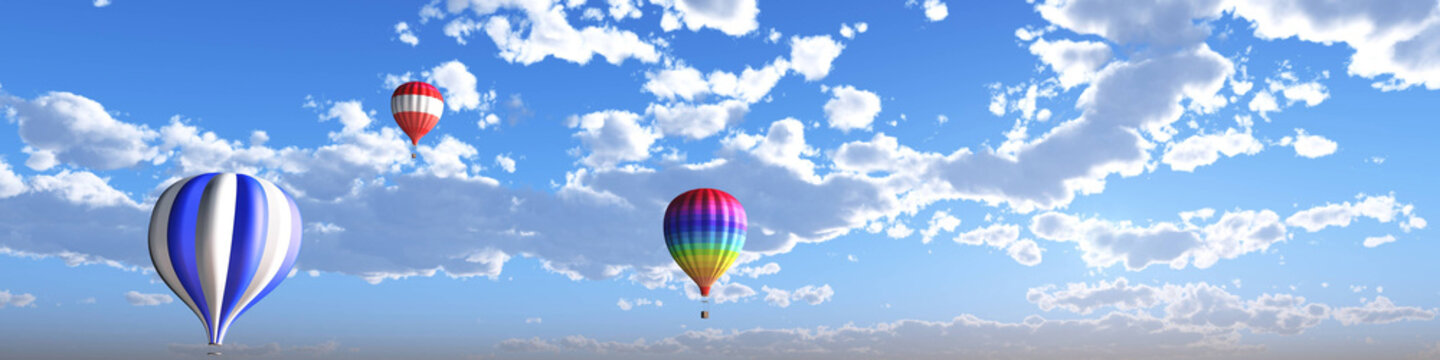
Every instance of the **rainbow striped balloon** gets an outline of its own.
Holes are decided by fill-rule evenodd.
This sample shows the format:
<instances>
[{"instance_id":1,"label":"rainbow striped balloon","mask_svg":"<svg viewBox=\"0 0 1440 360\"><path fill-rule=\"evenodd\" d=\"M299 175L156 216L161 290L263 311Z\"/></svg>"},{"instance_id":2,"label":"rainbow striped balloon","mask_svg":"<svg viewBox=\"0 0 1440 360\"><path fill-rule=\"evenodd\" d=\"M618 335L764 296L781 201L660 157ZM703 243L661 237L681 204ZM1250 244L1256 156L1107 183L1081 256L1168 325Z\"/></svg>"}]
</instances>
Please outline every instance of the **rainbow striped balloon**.
<instances>
[{"instance_id":1,"label":"rainbow striped balloon","mask_svg":"<svg viewBox=\"0 0 1440 360\"><path fill-rule=\"evenodd\" d=\"M745 211L737 199L725 192L716 189L702 188L688 191L679 195L670 202L664 218L664 234L667 247L673 258L700 288L702 296L708 296L711 285L722 276L733 263L743 248L746 236L747 220Z\"/></svg>"}]
</instances>

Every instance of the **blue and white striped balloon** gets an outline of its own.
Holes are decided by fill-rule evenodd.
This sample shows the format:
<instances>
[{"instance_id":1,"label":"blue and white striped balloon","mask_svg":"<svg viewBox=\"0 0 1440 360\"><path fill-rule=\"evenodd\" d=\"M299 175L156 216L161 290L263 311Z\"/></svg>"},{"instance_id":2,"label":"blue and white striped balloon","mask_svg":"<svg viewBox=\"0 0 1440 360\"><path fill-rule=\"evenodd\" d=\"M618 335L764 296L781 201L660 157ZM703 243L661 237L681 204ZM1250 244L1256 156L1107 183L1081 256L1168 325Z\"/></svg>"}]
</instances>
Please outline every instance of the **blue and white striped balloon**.
<instances>
[{"instance_id":1,"label":"blue and white striped balloon","mask_svg":"<svg viewBox=\"0 0 1440 360\"><path fill-rule=\"evenodd\" d=\"M301 241L302 224L298 208L288 194L268 181L243 174L227 173L209 173L180 180L168 188L157 201L150 221L149 240L150 252L156 271L173 292L202 320L212 345L220 345L233 321L279 285L293 268Z\"/></svg>"}]
</instances>

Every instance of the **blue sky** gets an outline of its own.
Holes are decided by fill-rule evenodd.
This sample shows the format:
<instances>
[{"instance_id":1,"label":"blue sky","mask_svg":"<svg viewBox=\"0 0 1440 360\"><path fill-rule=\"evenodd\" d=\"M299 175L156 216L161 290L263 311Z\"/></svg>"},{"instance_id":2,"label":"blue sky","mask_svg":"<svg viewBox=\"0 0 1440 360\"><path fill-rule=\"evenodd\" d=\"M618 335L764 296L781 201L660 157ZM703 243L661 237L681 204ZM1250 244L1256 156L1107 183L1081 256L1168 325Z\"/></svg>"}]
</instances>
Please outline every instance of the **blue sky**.
<instances>
[{"instance_id":1,"label":"blue sky","mask_svg":"<svg viewBox=\"0 0 1440 360\"><path fill-rule=\"evenodd\" d=\"M295 274L230 329L227 355L242 358L957 358L1305 358L1440 357L1440 286L1434 280L1436 245L1426 220L1439 200L1432 135L1440 85L1440 1L1412 0L1334 3L1315 1L998 1L514 0L173 4L103 1L6 2L0 12L0 90L0 244L0 354L22 358L185 358L203 355L204 331L153 272L144 241L149 212L161 188L182 177L212 171L240 171L268 179L295 194L307 227ZM719 187L738 197L751 217L746 253L716 288L711 320L698 319L699 294L665 252L659 219L670 197L697 187ZM448 108L414 159L388 112L390 91L406 80L426 80L443 90Z\"/></svg>"}]
</instances>

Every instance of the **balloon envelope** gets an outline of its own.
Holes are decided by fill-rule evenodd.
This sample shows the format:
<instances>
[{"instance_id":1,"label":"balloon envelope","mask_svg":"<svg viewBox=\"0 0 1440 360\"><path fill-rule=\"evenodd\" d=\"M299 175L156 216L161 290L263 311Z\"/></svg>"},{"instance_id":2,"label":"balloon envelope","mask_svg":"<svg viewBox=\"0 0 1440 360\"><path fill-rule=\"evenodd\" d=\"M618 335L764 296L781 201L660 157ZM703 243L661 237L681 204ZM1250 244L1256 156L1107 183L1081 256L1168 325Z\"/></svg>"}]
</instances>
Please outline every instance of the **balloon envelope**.
<instances>
[{"instance_id":1,"label":"balloon envelope","mask_svg":"<svg viewBox=\"0 0 1440 360\"><path fill-rule=\"evenodd\" d=\"M702 188L688 191L674 198L667 208L664 219L664 236L669 251L677 263L698 285L703 296L708 296L710 286L726 272L743 248L746 236L747 222L745 210L735 198L726 192L716 189Z\"/></svg>"},{"instance_id":2,"label":"balloon envelope","mask_svg":"<svg viewBox=\"0 0 1440 360\"><path fill-rule=\"evenodd\" d=\"M391 101L392 114L396 122L412 141L412 145L418 145L418 141L436 125L443 111L443 95L433 86L425 82L413 81L400 85L393 94Z\"/></svg>"},{"instance_id":3,"label":"balloon envelope","mask_svg":"<svg viewBox=\"0 0 1440 360\"><path fill-rule=\"evenodd\" d=\"M228 173L210 173L183 179L173 184L159 197L152 214L149 231L150 254L156 271L173 292L199 317L207 332L211 344L221 344L231 323L277 287L293 268L301 241L302 224L298 208L288 194L268 181L242 174Z\"/></svg>"}]
</instances>

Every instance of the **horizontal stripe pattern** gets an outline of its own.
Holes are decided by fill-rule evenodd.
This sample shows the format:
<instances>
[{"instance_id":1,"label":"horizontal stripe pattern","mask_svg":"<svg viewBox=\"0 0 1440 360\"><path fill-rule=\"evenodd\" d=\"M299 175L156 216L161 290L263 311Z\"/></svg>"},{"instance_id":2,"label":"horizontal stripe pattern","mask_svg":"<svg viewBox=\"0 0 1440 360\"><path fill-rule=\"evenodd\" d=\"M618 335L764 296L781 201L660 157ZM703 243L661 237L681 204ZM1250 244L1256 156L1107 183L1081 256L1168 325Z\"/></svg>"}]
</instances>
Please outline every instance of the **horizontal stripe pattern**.
<instances>
[{"instance_id":1,"label":"horizontal stripe pattern","mask_svg":"<svg viewBox=\"0 0 1440 360\"><path fill-rule=\"evenodd\" d=\"M747 227L747 219L744 209L734 197L717 189L702 188L685 192L673 199L667 208L664 221L664 232L667 248L677 263L696 283L707 296L709 287L723 275L733 263L743 249Z\"/></svg>"},{"instance_id":2,"label":"horizontal stripe pattern","mask_svg":"<svg viewBox=\"0 0 1440 360\"><path fill-rule=\"evenodd\" d=\"M397 87L392 96L407 95L419 95L431 97L442 100L443 102L443 97L438 89L427 83L419 81L413 81L402 84Z\"/></svg>"},{"instance_id":3,"label":"horizontal stripe pattern","mask_svg":"<svg viewBox=\"0 0 1440 360\"><path fill-rule=\"evenodd\" d=\"M221 344L231 324L245 311L262 298L289 273L299 249L301 225L297 206L287 194L270 182L244 174L226 173L211 173L183 179L170 186L157 201L152 215L149 238L152 261L161 278L201 320L211 344Z\"/></svg>"},{"instance_id":4,"label":"horizontal stripe pattern","mask_svg":"<svg viewBox=\"0 0 1440 360\"><path fill-rule=\"evenodd\" d=\"M430 131L438 122L444 111L444 103L439 91L429 84L422 82L408 82L398 87L392 96L391 103L392 114L398 126L407 134L413 145L418 146L418 141Z\"/></svg>"},{"instance_id":5,"label":"horizontal stripe pattern","mask_svg":"<svg viewBox=\"0 0 1440 360\"><path fill-rule=\"evenodd\" d=\"M397 95L392 98L392 114L403 112L417 112L429 114L438 117L442 115L444 109L442 101L433 97L417 95Z\"/></svg>"}]
</instances>

